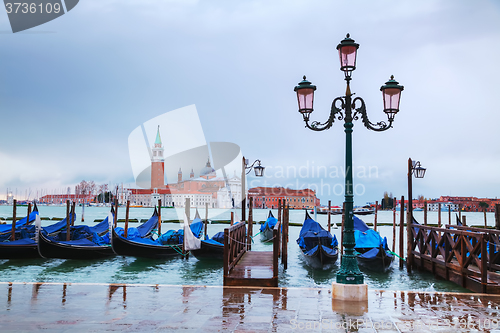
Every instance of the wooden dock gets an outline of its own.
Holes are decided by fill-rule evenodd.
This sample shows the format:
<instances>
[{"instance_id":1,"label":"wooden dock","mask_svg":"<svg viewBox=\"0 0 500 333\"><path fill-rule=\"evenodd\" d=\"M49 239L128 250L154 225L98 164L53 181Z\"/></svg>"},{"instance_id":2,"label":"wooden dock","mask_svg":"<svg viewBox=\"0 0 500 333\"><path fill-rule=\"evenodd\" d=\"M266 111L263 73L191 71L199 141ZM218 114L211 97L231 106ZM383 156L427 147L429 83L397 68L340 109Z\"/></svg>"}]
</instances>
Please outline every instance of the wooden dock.
<instances>
[{"instance_id":1,"label":"wooden dock","mask_svg":"<svg viewBox=\"0 0 500 333\"><path fill-rule=\"evenodd\" d=\"M407 223L409 237L408 242L409 249L407 259L407 268L410 272L414 268L428 271L443 279L454 282L474 292L493 294L500 294L500 245L500 231L487 229L469 227L465 226L447 225L443 227L432 227L415 223Z\"/></svg>"},{"instance_id":2,"label":"wooden dock","mask_svg":"<svg viewBox=\"0 0 500 333\"><path fill-rule=\"evenodd\" d=\"M238 223L224 230L224 278L223 282L224 286L245 286L268 287L278 287L279 259L281 257L285 270L287 265L288 216L288 209L283 209L283 223L281 223L281 213L273 231L273 251L250 251L251 239L251 231L247 234L247 225L249 230L252 230L252 219L250 213L248 223Z\"/></svg>"},{"instance_id":3,"label":"wooden dock","mask_svg":"<svg viewBox=\"0 0 500 333\"><path fill-rule=\"evenodd\" d=\"M248 286L271 287L278 287L278 277L273 275L273 251L246 251L242 256L238 262L228 274L227 276L224 276L224 286Z\"/></svg>"}]
</instances>

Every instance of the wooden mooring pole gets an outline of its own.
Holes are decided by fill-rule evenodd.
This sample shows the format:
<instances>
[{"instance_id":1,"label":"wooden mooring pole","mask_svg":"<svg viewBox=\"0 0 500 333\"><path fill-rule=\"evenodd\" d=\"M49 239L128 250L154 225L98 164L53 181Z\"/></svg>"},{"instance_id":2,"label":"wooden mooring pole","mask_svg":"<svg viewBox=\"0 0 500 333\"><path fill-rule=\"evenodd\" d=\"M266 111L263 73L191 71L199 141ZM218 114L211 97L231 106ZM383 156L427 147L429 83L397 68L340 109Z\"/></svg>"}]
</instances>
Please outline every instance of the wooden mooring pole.
<instances>
[{"instance_id":1,"label":"wooden mooring pole","mask_svg":"<svg viewBox=\"0 0 500 333\"><path fill-rule=\"evenodd\" d=\"M67 200L66 205L66 241L69 241L70 239L70 225L71 227L70 218L70 200Z\"/></svg>"},{"instance_id":2,"label":"wooden mooring pole","mask_svg":"<svg viewBox=\"0 0 500 333\"><path fill-rule=\"evenodd\" d=\"M427 225L427 218L428 210L427 201L425 201L424 204L424 225Z\"/></svg>"},{"instance_id":3,"label":"wooden mooring pole","mask_svg":"<svg viewBox=\"0 0 500 333\"><path fill-rule=\"evenodd\" d=\"M253 234L253 197L249 197L249 206L247 227L247 250L249 251L251 250L251 246Z\"/></svg>"},{"instance_id":4,"label":"wooden mooring pole","mask_svg":"<svg viewBox=\"0 0 500 333\"><path fill-rule=\"evenodd\" d=\"M161 236L161 224L162 222L161 217L161 213L162 201L160 198L158 201L158 235Z\"/></svg>"},{"instance_id":5,"label":"wooden mooring pole","mask_svg":"<svg viewBox=\"0 0 500 333\"><path fill-rule=\"evenodd\" d=\"M374 231L377 231L377 223L378 207L378 201L376 201L375 208L374 224Z\"/></svg>"},{"instance_id":6,"label":"wooden mooring pole","mask_svg":"<svg viewBox=\"0 0 500 333\"><path fill-rule=\"evenodd\" d=\"M277 220L280 222L282 222L282 207L284 210L284 206L283 208L281 200L280 198L278 201L278 216Z\"/></svg>"},{"instance_id":7,"label":"wooden mooring pole","mask_svg":"<svg viewBox=\"0 0 500 333\"><path fill-rule=\"evenodd\" d=\"M441 203L439 203L438 208L438 227L440 228L442 224L441 221Z\"/></svg>"},{"instance_id":8,"label":"wooden mooring pole","mask_svg":"<svg viewBox=\"0 0 500 333\"><path fill-rule=\"evenodd\" d=\"M403 261L404 255L404 210L405 212L404 196L401 197L400 212L400 222L399 227L400 225L399 246L399 256L400 254L399 265L400 269L404 268L403 267L404 259Z\"/></svg>"},{"instance_id":9,"label":"wooden mooring pole","mask_svg":"<svg viewBox=\"0 0 500 333\"><path fill-rule=\"evenodd\" d=\"M208 239L207 231L208 219L208 213L209 205L207 202L205 205L206 212L205 213L204 230L205 239Z\"/></svg>"},{"instance_id":10,"label":"wooden mooring pole","mask_svg":"<svg viewBox=\"0 0 500 333\"><path fill-rule=\"evenodd\" d=\"M463 226L464 226L468 225L466 223L466 217L464 214L462 217L462 222Z\"/></svg>"},{"instance_id":11,"label":"wooden mooring pole","mask_svg":"<svg viewBox=\"0 0 500 333\"><path fill-rule=\"evenodd\" d=\"M285 270L287 269L287 247L288 241L289 221L289 214L288 209L284 214L284 216L282 226L282 254L281 261Z\"/></svg>"},{"instance_id":12,"label":"wooden mooring pole","mask_svg":"<svg viewBox=\"0 0 500 333\"><path fill-rule=\"evenodd\" d=\"M129 214L130 200L127 200L126 207L125 225L124 230L124 237L127 238L128 234L128 228L129 218Z\"/></svg>"},{"instance_id":13,"label":"wooden mooring pole","mask_svg":"<svg viewBox=\"0 0 500 333\"><path fill-rule=\"evenodd\" d=\"M395 251L396 233L396 208L394 203L396 203L396 198L394 198L393 201L393 236L392 251Z\"/></svg>"},{"instance_id":14,"label":"wooden mooring pole","mask_svg":"<svg viewBox=\"0 0 500 333\"><path fill-rule=\"evenodd\" d=\"M448 205L448 211L449 223L447 223L451 225L451 205Z\"/></svg>"},{"instance_id":15,"label":"wooden mooring pole","mask_svg":"<svg viewBox=\"0 0 500 333\"><path fill-rule=\"evenodd\" d=\"M72 206L71 213L72 211L71 218L71 226L74 226L76 218L76 216L72 216L74 215L72 214L76 212L76 201L73 201Z\"/></svg>"},{"instance_id":16,"label":"wooden mooring pole","mask_svg":"<svg viewBox=\"0 0 500 333\"><path fill-rule=\"evenodd\" d=\"M495 204L495 210L494 208L495 214L495 228L498 230L500 230L500 204Z\"/></svg>"},{"instance_id":17,"label":"wooden mooring pole","mask_svg":"<svg viewBox=\"0 0 500 333\"><path fill-rule=\"evenodd\" d=\"M328 232L331 232L331 200L329 200L328 203L328 223L327 221L328 225Z\"/></svg>"},{"instance_id":18,"label":"wooden mooring pole","mask_svg":"<svg viewBox=\"0 0 500 333\"><path fill-rule=\"evenodd\" d=\"M31 213L31 209L32 209L31 203L28 203L27 218L26 224L29 224L29 217Z\"/></svg>"},{"instance_id":19,"label":"wooden mooring pole","mask_svg":"<svg viewBox=\"0 0 500 333\"><path fill-rule=\"evenodd\" d=\"M16 215L17 211L16 208L17 204L17 200L15 198L13 201L13 215L12 224L11 237L11 241L14 241L15 239L16 219L17 217Z\"/></svg>"},{"instance_id":20,"label":"wooden mooring pole","mask_svg":"<svg viewBox=\"0 0 500 333\"><path fill-rule=\"evenodd\" d=\"M117 226L118 214L118 201L115 197L114 204L115 208L115 212L113 224L114 228L118 227Z\"/></svg>"},{"instance_id":21,"label":"wooden mooring pole","mask_svg":"<svg viewBox=\"0 0 500 333\"><path fill-rule=\"evenodd\" d=\"M412 204L409 198L409 203L408 203L406 224L407 234L407 272L411 274L413 262L413 244L414 238L413 240L412 225L413 224L410 206Z\"/></svg>"}]
</instances>

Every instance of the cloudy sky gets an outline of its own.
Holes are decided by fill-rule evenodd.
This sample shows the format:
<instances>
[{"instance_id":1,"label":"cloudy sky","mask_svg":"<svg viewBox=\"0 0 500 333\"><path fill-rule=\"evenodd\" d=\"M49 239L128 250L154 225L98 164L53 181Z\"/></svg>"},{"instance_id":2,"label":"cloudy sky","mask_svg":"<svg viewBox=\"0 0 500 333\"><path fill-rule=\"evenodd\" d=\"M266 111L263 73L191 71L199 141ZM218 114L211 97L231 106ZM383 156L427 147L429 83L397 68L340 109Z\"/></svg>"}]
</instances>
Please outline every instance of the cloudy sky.
<instances>
[{"instance_id":1,"label":"cloudy sky","mask_svg":"<svg viewBox=\"0 0 500 333\"><path fill-rule=\"evenodd\" d=\"M345 93L345 82L339 64L336 46L348 32L360 46L350 89L366 102L369 118L373 123L384 119L380 87L392 74L405 88L393 129L381 133L370 131L357 120L353 135L353 156L356 190L355 204L380 200L385 190L399 197L407 192L407 161L409 157L420 161L427 170L426 178L414 181L414 194L432 198L442 195L497 197L500 193L500 160L498 95L500 71L500 2L483 0L418 1L296 1L82 0L73 10L57 19L33 29L13 34L6 13L0 13L0 199L11 189L22 199L29 190L31 199L37 191L60 191L85 179L101 183L133 185L134 179L128 149L128 137L134 129L151 119L169 111L195 104L206 142L231 142L240 146L243 154L251 160L260 159L267 168L265 179L248 178L250 185L316 187L323 204L330 198L335 205L342 203L345 135L341 121L325 132L312 132L304 127L293 89L305 74L316 87L314 120L326 121L332 99Z\"/></svg>"}]
</instances>

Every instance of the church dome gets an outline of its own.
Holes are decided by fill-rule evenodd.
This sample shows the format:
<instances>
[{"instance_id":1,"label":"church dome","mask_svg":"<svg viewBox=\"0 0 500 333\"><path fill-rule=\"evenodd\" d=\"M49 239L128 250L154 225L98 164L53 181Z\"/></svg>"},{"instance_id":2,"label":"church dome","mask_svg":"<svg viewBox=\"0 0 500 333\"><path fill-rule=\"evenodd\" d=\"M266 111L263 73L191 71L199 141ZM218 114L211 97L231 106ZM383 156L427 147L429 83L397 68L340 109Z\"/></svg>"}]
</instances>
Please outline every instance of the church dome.
<instances>
[{"instance_id":1,"label":"church dome","mask_svg":"<svg viewBox=\"0 0 500 333\"><path fill-rule=\"evenodd\" d=\"M211 166L210 161L208 160L205 167L201 169L200 176L206 176L215 172L215 171Z\"/></svg>"}]
</instances>

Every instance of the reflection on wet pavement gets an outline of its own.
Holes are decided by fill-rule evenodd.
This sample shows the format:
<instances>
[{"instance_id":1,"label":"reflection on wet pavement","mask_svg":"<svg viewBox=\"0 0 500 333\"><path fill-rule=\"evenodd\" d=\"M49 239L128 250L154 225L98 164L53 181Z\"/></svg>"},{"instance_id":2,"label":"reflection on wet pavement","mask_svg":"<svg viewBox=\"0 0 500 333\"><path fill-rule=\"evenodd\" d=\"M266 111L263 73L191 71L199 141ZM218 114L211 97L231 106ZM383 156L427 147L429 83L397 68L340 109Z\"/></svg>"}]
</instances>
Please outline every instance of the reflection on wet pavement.
<instances>
[{"instance_id":1,"label":"reflection on wet pavement","mask_svg":"<svg viewBox=\"0 0 500 333\"><path fill-rule=\"evenodd\" d=\"M256 288L119 284L4 283L0 283L0 326L3 332L31 331L44 329L51 332L76 331L92 332L111 331L153 331L214 332L220 331L251 332L290 332L294 331L351 332L467 332L473 331L500 332L500 296L477 294L382 291L370 290L368 304L332 301L330 289L310 288Z\"/></svg>"}]
</instances>

